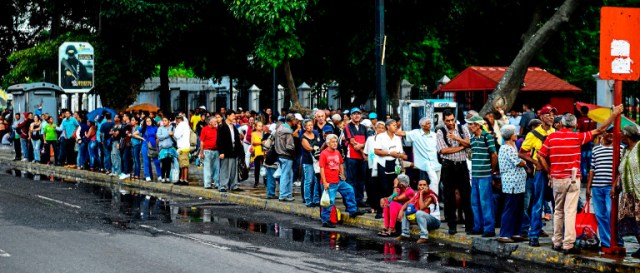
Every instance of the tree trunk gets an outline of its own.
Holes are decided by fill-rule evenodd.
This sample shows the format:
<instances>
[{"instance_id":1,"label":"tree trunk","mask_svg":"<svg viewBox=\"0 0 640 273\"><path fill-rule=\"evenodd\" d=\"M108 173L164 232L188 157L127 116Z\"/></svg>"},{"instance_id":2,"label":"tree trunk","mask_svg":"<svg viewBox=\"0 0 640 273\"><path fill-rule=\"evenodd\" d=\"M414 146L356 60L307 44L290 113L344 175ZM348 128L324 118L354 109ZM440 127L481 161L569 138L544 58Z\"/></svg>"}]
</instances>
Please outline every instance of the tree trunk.
<instances>
[{"instance_id":1,"label":"tree trunk","mask_svg":"<svg viewBox=\"0 0 640 273\"><path fill-rule=\"evenodd\" d=\"M551 18L539 29L530 37L523 39L526 41L492 93L485 105L481 109L480 114L483 115L494 110L498 106L502 108L507 113L512 106L522 85L530 62L538 51L541 49L551 36L557 32L561 24L568 21L571 15L578 5L579 0L565 0L564 2ZM535 15L532 20L537 20Z\"/></svg>"},{"instance_id":2,"label":"tree trunk","mask_svg":"<svg viewBox=\"0 0 640 273\"><path fill-rule=\"evenodd\" d=\"M160 70L159 74L160 78L160 106L159 106L165 115L172 112L171 105L171 96L169 86L168 69L169 71L168 65L164 64L160 64Z\"/></svg>"},{"instance_id":3,"label":"tree trunk","mask_svg":"<svg viewBox=\"0 0 640 273\"><path fill-rule=\"evenodd\" d=\"M402 79L397 79L394 84L393 88L389 90L395 90L390 94L389 95L391 96L392 116L398 116L398 109L401 91L401 87Z\"/></svg>"},{"instance_id":4,"label":"tree trunk","mask_svg":"<svg viewBox=\"0 0 640 273\"><path fill-rule=\"evenodd\" d=\"M292 104L290 111L292 110L295 111L300 112L303 110L299 100L298 95L297 89L292 73L289 60L286 60L283 65L284 65L284 71L286 79L287 86L289 91L290 97ZM284 109L285 107L286 109L286 101L284 106L283 104Z\"/></svg>"}]
</instances>

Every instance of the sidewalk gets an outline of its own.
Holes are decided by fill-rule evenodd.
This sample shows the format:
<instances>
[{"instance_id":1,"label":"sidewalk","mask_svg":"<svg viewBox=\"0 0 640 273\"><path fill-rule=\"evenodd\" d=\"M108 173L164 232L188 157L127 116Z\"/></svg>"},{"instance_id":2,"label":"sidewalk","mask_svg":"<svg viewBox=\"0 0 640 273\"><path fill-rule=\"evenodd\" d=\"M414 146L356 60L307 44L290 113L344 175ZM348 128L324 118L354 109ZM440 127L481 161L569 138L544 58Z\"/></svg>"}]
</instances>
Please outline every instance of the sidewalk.
<instances>
[{"instance_id":1,"label":"sidewalk","mask_svg":"<svg viewBox=\"0 0 640 273\"><path fill-rule=\"evenodd\" d=\"M237 193L221 193L216 190L205 189L200 185L202 177L202 169L191 164L189 171L190 186L175 186L169 183L146 182L142 180L122 180L99 173L12 160L14 155L12 149L3 146L0 150L0 163L9 167L36 174L43 174L72 180L111 186L115 184L119 184L171 194L179 194L248 206L261 209L310 217L319 219L319 208L307 208L302 201L299 187L294 187L295 202L281 202L276 199L266 200L265 188L263 183L254 189L253 169L248 180L241 182L240 187L245 191ZM479 236L469 236L465 234L463 226L458 224L458 233L454 235L447 235L447 226L443 223L440 229L430 232L430 238L446 243L480 252L494 254L501 258L517 259L542 264L553 264L557 266L565 266L569 268L603 272L640 272L640 260L631 258L629 254L625 257L613 257L591 252L584 252L580 255L564 255L551 249L551 238L540 238L540 247L531 247L525 242L521 243L503 244L497 242L496 238L483 238ZM343 211L343 224L365 228L377 231L383 227L383 219L375 219L373 214L368 214L355 218L351 218L346 214L342 202L336 202L337 206ZM632 253L640 246L636 243L624 242L628 253ZM542 228L549 234L553 233L551 220ZM418 229L413 229L415 235Z\"/></svg>"}]
</instances>

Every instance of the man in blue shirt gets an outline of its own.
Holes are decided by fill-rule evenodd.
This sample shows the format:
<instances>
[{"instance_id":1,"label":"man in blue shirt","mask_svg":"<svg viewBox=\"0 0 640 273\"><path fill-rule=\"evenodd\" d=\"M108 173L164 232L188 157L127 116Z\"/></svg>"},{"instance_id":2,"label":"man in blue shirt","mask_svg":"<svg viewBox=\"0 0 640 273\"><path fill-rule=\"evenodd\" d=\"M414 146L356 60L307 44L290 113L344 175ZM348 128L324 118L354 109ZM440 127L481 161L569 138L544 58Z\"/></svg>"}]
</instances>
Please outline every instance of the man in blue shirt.
<instances>
[{"instance_id":1,"label":"man in blue shirt","mask_svg":"<svg viewBox=\"0 0 640 273\"><path fill-rule=\"evenodd\" d=\"M71 113L68 109L64 113L64 118L62 122L61 126L65 134L66 138L63 144L64 148L63 153L60 158L60 164L62 164L66 167L75 167L76 162L75 150L74 152L75 144L75 140L73 136L76 129L79 125L78 121L75 118L71 117Z\"/></svg>"},{"instance_id":2,"label":"man in blue shirt","mask_svg":"<svg viewBox=\"0 0 640 273\"><path fill-rule=\"evenodd\" d=\"M437 158L437 143L436 134L431 132L432 124L432 119L424 117L419 120L420 129L416 129L409 131L397 131L395 135L403 136L412 143L413 149L413 167L420 170L420 180L429 180L429 189L432 190L438 197L441 171L442 167Z\"/></svg>"}]
</instances>

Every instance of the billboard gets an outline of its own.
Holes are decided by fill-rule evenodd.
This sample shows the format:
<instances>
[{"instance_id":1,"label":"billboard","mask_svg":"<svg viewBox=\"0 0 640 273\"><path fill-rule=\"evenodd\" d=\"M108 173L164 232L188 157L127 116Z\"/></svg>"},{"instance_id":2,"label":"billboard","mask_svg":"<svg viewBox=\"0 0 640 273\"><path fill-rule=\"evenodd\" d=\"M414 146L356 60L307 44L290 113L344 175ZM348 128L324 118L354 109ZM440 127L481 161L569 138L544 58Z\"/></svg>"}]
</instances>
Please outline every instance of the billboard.
<instances>
[{"instance_id":1,"label":"billboard","mask_svg":"<svg viewBox=\"0 0 640 273\"><path fill-rule=\"evenodd\" d=\"M59 48L59 85L66 93L85 93L90 91L94 85L94 49L89 43L83 42L64 42Z\"/></svg>"}]
</instances>

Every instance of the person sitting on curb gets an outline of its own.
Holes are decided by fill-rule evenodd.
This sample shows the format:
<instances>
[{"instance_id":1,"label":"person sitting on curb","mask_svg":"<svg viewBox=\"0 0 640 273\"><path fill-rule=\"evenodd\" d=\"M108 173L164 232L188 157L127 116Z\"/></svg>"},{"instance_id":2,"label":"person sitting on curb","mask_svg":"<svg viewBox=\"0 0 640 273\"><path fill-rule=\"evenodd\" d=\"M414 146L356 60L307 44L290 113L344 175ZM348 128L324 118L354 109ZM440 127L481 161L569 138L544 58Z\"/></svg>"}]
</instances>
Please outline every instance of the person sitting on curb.
<instances>
[{"instance_id":1,"label":"person sitting on curb","mask_svg":"<svg viewBox=\"0 0 640 273\"><path fill-rule=\"evenodd\" d=\"M394 191L389 197L381 198L380 205L383 209L384 229L377 234L384 237L390 236L396 232L395 227L398 217L398 216L405 204L414 197L414 190L409 185L410 179L406 174L401 174L394 180Z\"/></svg>"},{"instance_id":2,"label":"person sitting on curb","mask_svg":"<svg viewBox=\"0 0 640 273\"><path fill-rule=\"evenodd\" d=\"M319 161L321 180L324 186L324 190L328 191L330 199L330 205L327 207L322 209L321 215L322 225L324 227L335 228L335 225L330 222L330 215L335 202L336 194L338 191L343 198L348 213L350 217L356 217L364 214L363 211L358 210L355 198L355 194L353 188L349 184L345 182L346 177L345 177L343 161L341 153L337 150L338 146L338 136L331 134L326 137L327 148L321 153Z\"/></svg>"},{"instance_id":3,"label":"person sitting on curb","mask_svg":"<svg viewBox=\"0 0 640 273\"><path fill-rule=\"evenodd\" d=\"M410 230L411 218L414 218L413 222L417 223L420 229L420 238L415 242L418 244L424 244L428 242L429 236L429 230L439 229L440 225L440 212L438 202L437 194L427 186L427 180L420 180L418 183L418 191L410 201L405 203L400 211L398 217L402 219L402 232L400 236L396 238L397 241L410 240ZM407 208L413 206L414 217L411 217Z\"/></svg>"}]
</instances>

